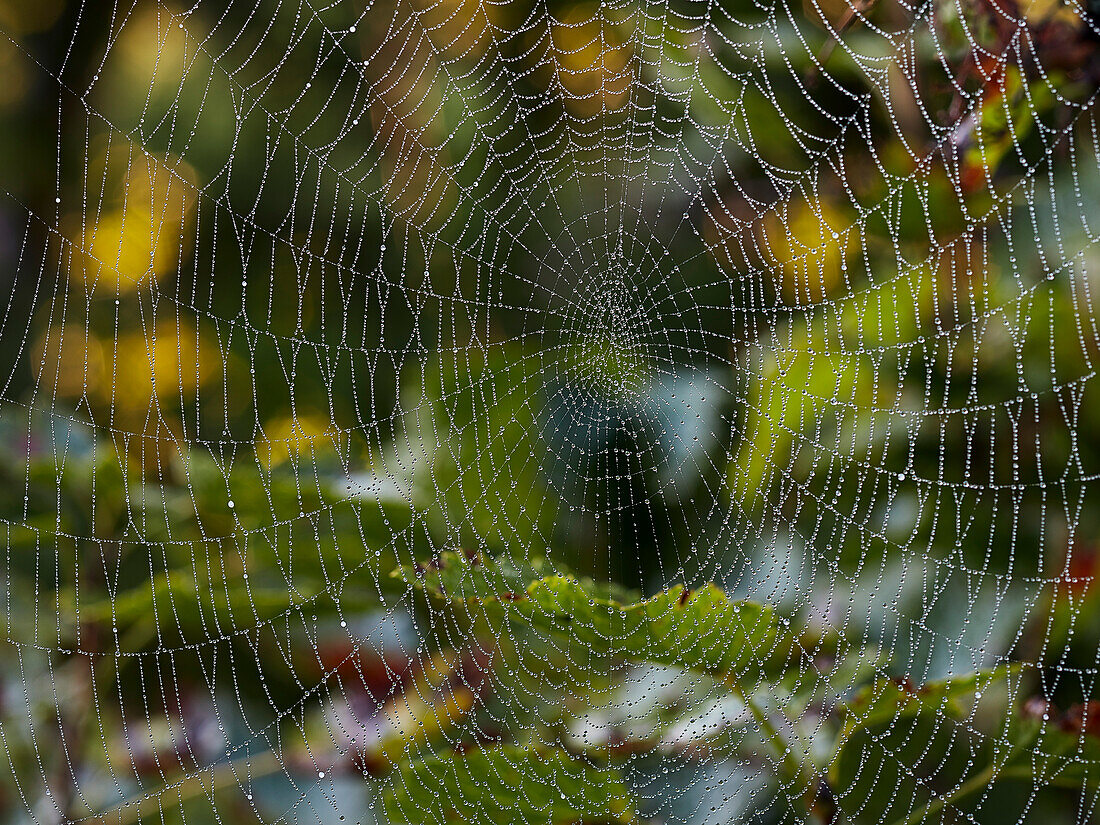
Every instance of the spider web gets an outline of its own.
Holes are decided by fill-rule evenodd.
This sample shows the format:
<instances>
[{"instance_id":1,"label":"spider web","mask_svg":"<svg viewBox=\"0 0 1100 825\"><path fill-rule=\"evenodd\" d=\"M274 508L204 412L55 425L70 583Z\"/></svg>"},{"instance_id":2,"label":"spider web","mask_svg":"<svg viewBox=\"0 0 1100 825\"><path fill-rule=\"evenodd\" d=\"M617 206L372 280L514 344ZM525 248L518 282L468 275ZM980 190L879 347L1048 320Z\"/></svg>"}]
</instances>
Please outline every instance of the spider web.
<instances>
[{"instance_id":1,"label":"spider web","mask_svg":"<svg viewBox=\"0 0 1100 825\"><path fill-rule=\"evenodd\" d=\"M5 625L0 700L0 819L6 822L424 822L603 821L576 800L611 798L605 818L662 822L1087 822L1097 815L1097 558L1096 228L1100 192L1094 100L1100 73L1095 8L1052 0L531 2L395 0L159 3L45 0L0 6L3 305L0 333ZM600 610L705 581L782 619L802 665L780 677L762 676L770 651L749 650L752 676L719 678L627 633L601 637L603 619L577 620L551 639L496 615L525 596L440 601L395 568L436 575L450 550L470 568L574 572ZM900 699L879 723L845 728L869 688ZM711 637L699 630L707 662L765 623ZM1007 676L940 695L935 686L1012 663ZM1039 731L1020 747L1020 725Z\"/></svg>"}]
</instances>

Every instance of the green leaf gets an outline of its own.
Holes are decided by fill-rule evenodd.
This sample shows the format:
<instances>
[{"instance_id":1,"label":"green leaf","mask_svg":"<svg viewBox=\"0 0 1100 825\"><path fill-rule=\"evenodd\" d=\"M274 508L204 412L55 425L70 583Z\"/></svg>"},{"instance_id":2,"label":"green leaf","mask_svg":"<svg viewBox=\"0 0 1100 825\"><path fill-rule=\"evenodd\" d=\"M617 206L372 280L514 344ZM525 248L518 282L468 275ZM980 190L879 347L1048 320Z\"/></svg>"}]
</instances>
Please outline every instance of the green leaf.
<instances>
[{"instance_id":1,"label":"green leaf","mask_svg":"<svg viewBox=\"0 0 1100 825\"><path fill-rule=\"evenodd\" d=\"M732 494L746 509L757 509L776 480L778 468L787 466L797 454L803 432L819 419L843 415L847 405L859 410L876 404L875 365L864 355L841 351L829 341L828 332L818 324L801 322L793 325L789 333L790 340L768 358L758 379L753 382L748 400L745 435L728 471L728 480Z\"/></svg>"},{"instance_id":2,"label":"green leaf","mask_svg":"<svg viewBox=\"0 0 1100 825\"><path fill-rule=\"evenodd\" d=\"M420 365L410 366L402 375L402 405L407 412L394 423L397 429L392 445L373 457L372 468L379 476L403 478L411 485L411 501L431 529L457 536L459 541L470 546L484 542L492 546L531 546L554 534L563 504L541 471L547 453L538 436L540 428L535 416L542 387L541 360L520 346L512 345L456 354L442 353ZM528 491L526 496L515 495L516 490Z\"/></svg>"},{"instance_id":3,"label":"green leaf","mask_svg":"<svg viewBox=\"0 0 1100 825\"><path fill-rule=\"evenodd\" d=\"M879 677L871 684L864 687L848 702L841 705L838 709L843 719L843 726L839 741L841 746L857 728L871 728L901 718L910 718L921 713L960 715L959 699L965 696L979 694L991 685L1005 678L1014 668L1004 665L996 668L933 681L916 688L908 679Z\"/></svg>"},{"instance_id":4,"label":"green leaf","mask_svg":"<svg viewBox=\"0 0 1100 825\"><path fill-rule=\"evenodd\" d=\"M984 184L987 176L991 178L1001 164L1012 152L1020 150L1020 145L1032 130L1038 114L1048 109L1054 100L1047 82L1029 83L1025 75L1015 67L1008 66L999 80L987 83L982 95L982 101L975 120L973 139L967 143L963 156L963 185L970 188Z\"/></svg>"},{"instance_id":5,"label":"green leaf","mask_svg":"<svg viewBox=\"0 0 1100 825\"><path fill-rule=\"evenodd\" d=\"M830 766L829 777L839 810L856 823L908 823L937 820L933 814L966 798L972 791L990 784L991 739L974 728L978 698L1016 669L1007 665L915 686L906 678L878 678L837 709L843 723Z\"/></svg>"},{"instance_id":6,"label":"green leaf","mask_svg":"<svg viewBox=\"0 0 1100 825\"><path fill-rule=\"evenodd\" d=\"M1058 719L1054 713L1045 721L1026 705L1020 713L1007 719L1008 736L980 735L964 722L948 722L944 716L922 711L905 722L880 724L876 730L858 729L837 760L845 783L836 786L841 809L849 812L854 822L901 825L960 820L995 822L1031 820L1062 805L1066 798L1046 795L1046 801L1036 800L1037 789L1067 788L1081 792L1100 783L1100 741L1082 720L1079 705Z\"/></svg>"},{"instance_id":7,"label":"green leaf","mask_svg":"<svg viewBox=\"0 0 1100 825\"><path fill-rule=\"evenodd\" d=\"M521 567L487 565L478 558L447 551L426 568L400 568L393 575L488 618L491 623L517 623L579 643L595 655L614 655L633 661L675 666L730 680L755 676L769 680L797 667L804 657L793 635L771 607L747 601L733 601L711 583L693 592L678 585L649 599L625 604L608 588L567 575L546 575L546 562L532 562Z\"/></svg>"},{"instance_id":8,"label":"green leaf","mask_svg":"<svg viewBox=\"0 0 1100 825\"><path fill-rule=\"evenodd\" d=\"M1007 758L994 771L994 779L1034 778L1038 783L1076 788L1088 785L1095 787L1100 781L1100 736L1096 734L1097 718L1100 714L1100 706L1094 701L1083 706L1079 705L1060 716L1051 708L1047 721L1025 709L1010 727L1009 736L1012 746Z\"/></svg>"},{"instance_id":9,"label":"green leaf","mask_svg":"<svg viewBox=\"0 0 1100 825\"><path fill-rule=\"evenodd\" d=\"M558 749L531 749L513 746L501 746L452 755L436 754L405 764L389 781L390 787L383 799L388 822L416 825L453 819L464 822L520 823L635 822L635 805L618 771L610 768L597 768Z\"/></svg>"}]
</instances>

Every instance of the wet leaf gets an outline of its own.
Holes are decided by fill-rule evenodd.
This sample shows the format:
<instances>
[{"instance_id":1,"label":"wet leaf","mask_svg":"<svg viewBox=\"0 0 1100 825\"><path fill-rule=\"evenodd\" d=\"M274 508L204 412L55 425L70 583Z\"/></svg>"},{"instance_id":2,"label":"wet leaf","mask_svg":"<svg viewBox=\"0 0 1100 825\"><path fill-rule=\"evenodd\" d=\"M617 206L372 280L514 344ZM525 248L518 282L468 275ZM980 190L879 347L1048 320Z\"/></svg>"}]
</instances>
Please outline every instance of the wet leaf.
<instances>
[{"instance_id":1,"label":"wet leaf","mask_svg":"<svg viewBox=\"0 0 1100 825\"><path fill-rule=\"evenodd\" d=\"M384 797L384 806L389 822L416 825L449 820L467 822L520 823L635 822L635 806L618 772L609 768L597 768L558 749L531 749L507 746L476 750L454 755L434 755L406 764L391 780L391 787Z\"/></svg>"}]
</instances>

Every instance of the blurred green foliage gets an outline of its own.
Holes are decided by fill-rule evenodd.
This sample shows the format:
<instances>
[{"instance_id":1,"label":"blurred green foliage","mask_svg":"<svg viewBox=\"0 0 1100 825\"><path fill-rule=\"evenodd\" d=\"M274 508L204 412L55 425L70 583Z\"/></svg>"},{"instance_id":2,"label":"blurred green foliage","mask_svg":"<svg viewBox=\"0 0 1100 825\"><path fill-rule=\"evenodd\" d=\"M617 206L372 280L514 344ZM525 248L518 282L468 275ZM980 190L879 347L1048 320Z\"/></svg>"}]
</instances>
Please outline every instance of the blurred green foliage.
<instances>
[{"instance_id":1,"label":"blurred green foliage","mask_svg":"<svg viewBox=\"0 0 1100 825\"><path fill-rule=\"evenodd\" d=\"M741 793L762 821L1009 821L1025 815L1065 823L1096 789L1097 501L1096 275L1095 38L1076 5L879 0L831 46L847 5L727 3L376 3L365 26L350 3L308 13L270 2L187 9L142 2L116 18L74 2L0 3L0 251L7 304L0 332L0 527L5 547L0 820L216 822L274 818L325 799L322 772L364 811L414 822L417 805L498 813L521 801L530 820L649 816L634 794L670 762L691 767L664 795L687 795L699 765L763 762L763 793ZM592 744L577 730L599 713L621 738ZM444 770L437 797L415 796ZM468 781L508 767L499 784ZM673 801L660 816L691 818Z\"/></svg>"}]
</instances>

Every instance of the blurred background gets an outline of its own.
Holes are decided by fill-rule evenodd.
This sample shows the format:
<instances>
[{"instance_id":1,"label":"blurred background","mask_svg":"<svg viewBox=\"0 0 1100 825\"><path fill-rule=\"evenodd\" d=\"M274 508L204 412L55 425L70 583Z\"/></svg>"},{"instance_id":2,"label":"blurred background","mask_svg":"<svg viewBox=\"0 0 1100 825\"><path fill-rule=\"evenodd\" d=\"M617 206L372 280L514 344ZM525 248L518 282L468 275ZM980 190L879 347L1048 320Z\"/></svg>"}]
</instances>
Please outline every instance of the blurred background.
<instances>
[{"instance_id":1,"label":"blurred background","mask_svg":"<svg viewBox=\"0 0 1100 825\"><path fill-rule=\"evenodd\" d=\"M1057 0L732 0L600 3L367 0L329 3L4 0L0 8L0 520L5 633L0 658L0 822L372 822L391 761L456 745L472 729L499 740L535 729L565 739L591 722L603 737L630 737L642 717L614 714L641 701L664 755L631 763L630 781L650 822L794 821L780 791L737 739L704 752L689 745L739 720L692 697L683 683L657 671L509 693L483 642L437 614L390 571L448 548L550 564L649 595L675 583L714 581L731 594L773 605L796 626L883 651L875 672L924 682L1009 660L1022 663L1020 694L1004 699L1010 716L1029 696L1063 709L1085 708L1097 692L1100 406L1096 376L1100 190L1094 105L1100 64L1095 8ZM1086 821L1095 816L1095 782L1001 794L946 813L943 821ZM851 811L850 821L890 821L879 813Z\"/></svg>"}]
</instances>

